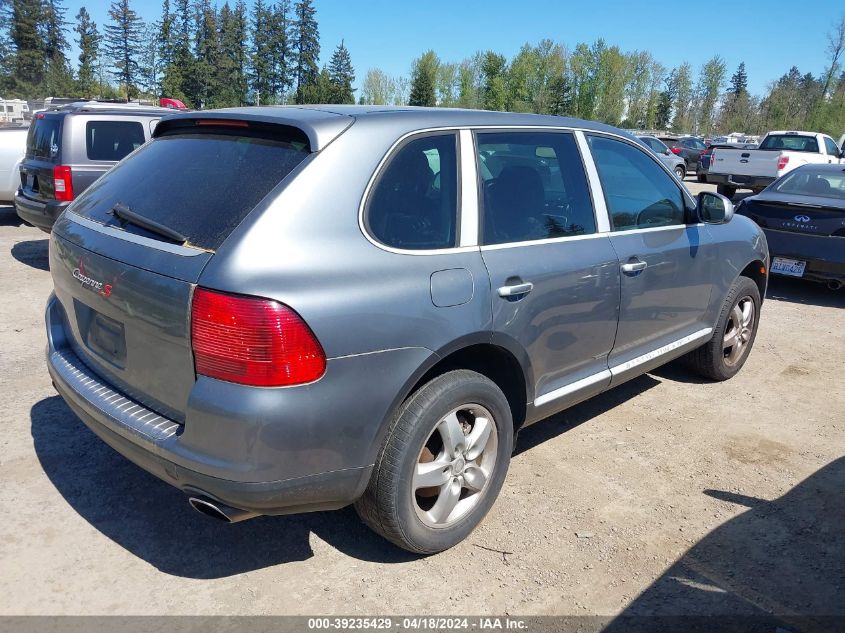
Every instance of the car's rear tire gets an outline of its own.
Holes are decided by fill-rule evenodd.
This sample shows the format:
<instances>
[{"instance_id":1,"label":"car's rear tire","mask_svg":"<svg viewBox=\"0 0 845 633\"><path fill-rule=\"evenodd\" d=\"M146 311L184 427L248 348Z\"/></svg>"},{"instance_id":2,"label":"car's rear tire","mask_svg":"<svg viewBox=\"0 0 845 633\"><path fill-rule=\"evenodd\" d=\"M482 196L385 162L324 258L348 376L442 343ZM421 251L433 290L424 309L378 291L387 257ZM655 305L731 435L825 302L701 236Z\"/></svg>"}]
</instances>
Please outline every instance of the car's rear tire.
<instances>
[{"instance_id":1,"label":"car's rear tire","mask_svg":"<svg viewBox=\"0 0 845 633\"><path fill-rule=\"evenodd\" d=\"M724 303L711 339L707 343L688 354L687 359L695 370L702 375L714 381L723 381L732 377L741 369L748 357L755 341L759 322L761 302L759 288L753 280L740 276L731 287Z\"/></svg>"},{"instance_id":2,"label":"car's rear tire","mask_svg":"<svg viewBox=\"0 0 845 633\"><path fill-rule=\"evenodd\" d=\"M467 370L457 370L439 376L422 386L400 406L391 424L364 495L355 504L355 509L365 524L391 542L414 553L431 554L450 548L466 538L485 516L497 497L505 477L513 447L513 423L508 401L497 385L483 375Z\"/></svg>"},{"instance_id":3,"label":"car's rear tire","mask_svg":"<svg viewBox=\"0 0 845 633\"><path fill-rule=\"evenodd\" d=\"M674 168L674 171L678 178L682 181L683 181L686 175L686 171L684 167L681 165L679 165Z\"/></svg>"},{"instance_id":4,"label":"car's rear tire","mask_svg":"<svg viewBox=\"0 0 845 633\"><path fill-rule=\"evenodd\" d=\"M725 185L717 185L717 193L718 193L732 199L736 192L736 187Z\"/></svg>"}]
</instances>

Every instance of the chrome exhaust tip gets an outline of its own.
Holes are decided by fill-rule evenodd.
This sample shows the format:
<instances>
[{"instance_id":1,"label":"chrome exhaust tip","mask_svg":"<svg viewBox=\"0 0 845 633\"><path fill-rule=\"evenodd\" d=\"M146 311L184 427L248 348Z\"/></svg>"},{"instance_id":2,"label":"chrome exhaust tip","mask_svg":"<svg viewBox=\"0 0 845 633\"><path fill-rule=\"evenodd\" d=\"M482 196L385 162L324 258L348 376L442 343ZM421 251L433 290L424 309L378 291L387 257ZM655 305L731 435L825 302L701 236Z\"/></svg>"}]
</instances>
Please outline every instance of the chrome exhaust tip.
<instances>
[{"instance_id":1,"label":"chrome exhaust tip","mask_svg":"<svg viewBox=\"0 0 845 633\"><path fill-rule=\"evenodd\" d=\"M198 512L212 518L228 523L235 523L259 516L255 512L234 508L207 498L197 497L189 497L188 501L192 508Z\"/></svg>"},{"instance_id":2,"label":"chrome exhaust tip","mask_svg":"<svg viewBox=\"0 0 845 633\"><path fill-rule=\"evenodd\" d=\"M841 282L837 280L832 280L827 283L827 287L831 290L836 291L842 288L842 282Z\"/></svg>"}]
</instances>

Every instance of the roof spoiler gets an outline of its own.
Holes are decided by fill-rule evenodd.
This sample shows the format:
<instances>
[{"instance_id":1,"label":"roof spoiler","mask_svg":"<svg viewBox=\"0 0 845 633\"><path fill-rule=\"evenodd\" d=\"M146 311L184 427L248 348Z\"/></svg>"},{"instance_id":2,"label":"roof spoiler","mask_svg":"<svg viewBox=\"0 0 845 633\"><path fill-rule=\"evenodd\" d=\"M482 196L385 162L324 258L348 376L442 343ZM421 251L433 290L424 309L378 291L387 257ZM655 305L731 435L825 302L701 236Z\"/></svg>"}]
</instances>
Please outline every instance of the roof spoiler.
<instances>
[{"instance_id":1,"label":"roof spoiler","mask_svg":"<svg viewBox=\"0 0 845 633\"><path fill-rule=\"evenodd\" d=\"M182 127L191 121L196 125L202 125L201 121L215 122L224 127L229 120L234 126L239 122L262 124L266 126L277 126L294 128L306 136L312 153L320 151L351 126L355 119L351 116L312 109L282 106L230 109L187 112L164 116L153 133L154 138L164 135L175 128Z\"/></svg>"}]
</instances>

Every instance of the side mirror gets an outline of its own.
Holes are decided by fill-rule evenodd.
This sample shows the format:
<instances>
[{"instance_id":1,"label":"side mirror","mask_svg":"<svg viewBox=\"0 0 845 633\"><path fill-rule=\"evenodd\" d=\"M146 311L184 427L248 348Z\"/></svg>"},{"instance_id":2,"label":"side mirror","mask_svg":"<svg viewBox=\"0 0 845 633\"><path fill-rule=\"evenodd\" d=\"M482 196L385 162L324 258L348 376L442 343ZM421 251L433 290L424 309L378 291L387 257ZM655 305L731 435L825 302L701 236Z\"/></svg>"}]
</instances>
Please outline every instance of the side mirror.
<instances>
[{"instance_id":1,"label":"side mirror","mask_svg":"<svg viewBox=\"0 0 845 633\"><path fill-rule=\"evenodd\" d=\"M668 156L672 154L671 150L667 149L663 152L663 154Z\"/></svg>"},{"instance_id":2,"label":"side mirror","mask_svg":"<svg viewBox=\"0 0 845 633\"><path fill-rule=\"evenodd\" d=\"M698 193L697 200L697 214L700 221L709 224L724 224L730 221L734 214L734 206L730 199L720 194L708 191Z\"/></svg>"}]
</instances>

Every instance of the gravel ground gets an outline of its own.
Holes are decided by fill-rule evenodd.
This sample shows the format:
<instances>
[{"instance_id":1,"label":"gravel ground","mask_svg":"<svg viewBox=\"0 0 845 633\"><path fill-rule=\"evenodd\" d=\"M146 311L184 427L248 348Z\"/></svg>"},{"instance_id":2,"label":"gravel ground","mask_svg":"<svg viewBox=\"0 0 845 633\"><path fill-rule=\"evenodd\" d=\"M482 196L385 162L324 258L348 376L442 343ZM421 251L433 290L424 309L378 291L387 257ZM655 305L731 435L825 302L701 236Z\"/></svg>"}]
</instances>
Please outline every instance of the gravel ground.
<instances>
[{"instance_id":1,"label":"gravel ground","mask_svg":"<svg viewBox=\"0 0 845 633\"><path fill-rule=\"evenodd\" d=\"M756 345L742 373L727 383L708 384L674 363L523 431L499 502L477 531L455 549L426 559L407 555L367 532L352 511L257 519L234 525L217 524L190 510L182 494L130 464L97 439L76 419L52 388L44 364L43 306L51 288L45 234L18 224L12 209L0 208L0 427L0 511L0 614L233 614L376 613L575 614L845 613L845 512L842 491L845 486L845 294L787 279L771 283Z\"/></svg>"}]
</instances>

